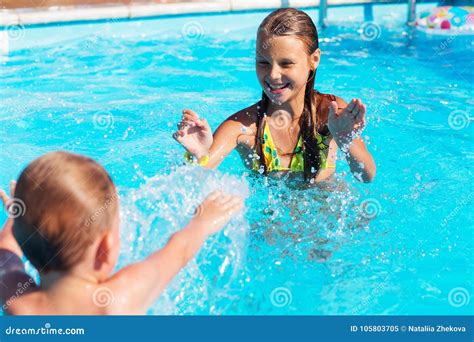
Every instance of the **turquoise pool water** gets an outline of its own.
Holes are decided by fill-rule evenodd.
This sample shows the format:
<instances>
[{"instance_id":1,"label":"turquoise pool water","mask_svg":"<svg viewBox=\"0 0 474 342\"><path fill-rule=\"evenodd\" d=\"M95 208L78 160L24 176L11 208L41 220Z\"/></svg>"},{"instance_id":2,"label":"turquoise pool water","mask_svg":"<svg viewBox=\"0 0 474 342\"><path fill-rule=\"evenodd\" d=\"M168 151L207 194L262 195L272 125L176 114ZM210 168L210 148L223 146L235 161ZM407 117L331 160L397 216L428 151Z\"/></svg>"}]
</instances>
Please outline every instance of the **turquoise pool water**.
<instances>
[{"instance_id":1,"label":"turquoise pool water","mask_svg":"<svg viewBox=\"0 0 474 342\"><path fill-rule=\"evenodd\" d=\"M406 6L384 6L375 8L375 24L362 26L362 7L330 9L331 28L319 31L323 56L315 84L320 91L334 93L348 100L358 96L367 104L369 122L364 135L379 167L375 181L369 185L355 182L343 160L338 161L338 176L324 189L306 189L284 180L278 182L249 174L235 153L228 157L216 172L181 166L183 151L171 137L183 107L188 107L207 117L213 129L230 114L258 100L260 92L254 69L255 30L267 12L168 18L139 21L12 29L11 52L0 59L0 187L5 187L29 161L51 150L64 149L92 156L107 168L120 190L122 205L122 251L119 267L139 259L163 245L169 235L187 222L196 203L208 192L217 188L246 196L246 210L226 227L225 231L208 241L196 259L178 276L149 312L154 314L472 314L473 264L473 126L472 120L473 42L469 37L453 36L431 37L404 26ZM316 20L317 10L308 10Z\"/></svg>"}]
</instances>

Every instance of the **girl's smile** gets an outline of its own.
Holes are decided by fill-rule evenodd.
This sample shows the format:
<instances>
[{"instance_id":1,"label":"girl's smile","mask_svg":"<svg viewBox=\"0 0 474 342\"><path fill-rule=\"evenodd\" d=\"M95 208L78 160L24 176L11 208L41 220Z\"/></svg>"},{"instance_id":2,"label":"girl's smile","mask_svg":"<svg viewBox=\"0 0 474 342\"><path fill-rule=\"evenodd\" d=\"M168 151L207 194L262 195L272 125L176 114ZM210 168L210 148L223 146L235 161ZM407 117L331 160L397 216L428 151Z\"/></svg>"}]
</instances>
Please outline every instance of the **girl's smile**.
<instances>
[{"instance_id":1,"label":"girl's smile","mask_svg":"<svg viewBox=\"0 0 474 342\"><path fill-rule=\"evenodd\" d=\"M306 52L306 48L303 42L295 36L269 36L264 32L260 32L257 41L256 68L258 79L262 88L272 102L280 104L295 101L302 102L310 71L316 67L319 60L319 49L316 53L317 56L314 61Z\"/></svg>"},{"instance_id":2,"label":"girl's smile","mask_svg":"<svg viewBox=\"0 0 474 342\"><path fill-rule=\"evenodd\" d=\"M290 83L289 82L280 84L276 84L265 81L267 86L268 86L268 91L275 96L280 96L290 87Z\"/></svg>"}]
</instances>

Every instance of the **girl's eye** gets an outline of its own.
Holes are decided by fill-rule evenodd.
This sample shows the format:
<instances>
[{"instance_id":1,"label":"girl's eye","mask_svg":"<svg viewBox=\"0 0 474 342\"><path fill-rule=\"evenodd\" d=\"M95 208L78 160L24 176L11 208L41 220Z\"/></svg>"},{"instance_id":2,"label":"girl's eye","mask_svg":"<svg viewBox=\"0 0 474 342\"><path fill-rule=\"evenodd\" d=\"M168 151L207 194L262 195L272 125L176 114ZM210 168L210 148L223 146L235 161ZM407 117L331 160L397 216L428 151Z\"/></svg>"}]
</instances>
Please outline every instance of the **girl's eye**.
<instances>
[{"instance_id":1,"label":"girl's eye","mask_svg":"<svg viewBox=\"0 0 474 342\"><path fill-rule=\"evenodd\" d=\"M260 65L268 65L269 63L265 61L258 61L256 62Z\"/></svg>"},{"instance_id":2,"label":"girl's eye","mask_svg":"<svg viewBox=\"0 0 474 342\"><path fill-rule=\"evenodd\" d=\"M289 67L293 65L295 63L289 62L285 62L281 64L283 67Z\"/></svg>"}]
</instances>

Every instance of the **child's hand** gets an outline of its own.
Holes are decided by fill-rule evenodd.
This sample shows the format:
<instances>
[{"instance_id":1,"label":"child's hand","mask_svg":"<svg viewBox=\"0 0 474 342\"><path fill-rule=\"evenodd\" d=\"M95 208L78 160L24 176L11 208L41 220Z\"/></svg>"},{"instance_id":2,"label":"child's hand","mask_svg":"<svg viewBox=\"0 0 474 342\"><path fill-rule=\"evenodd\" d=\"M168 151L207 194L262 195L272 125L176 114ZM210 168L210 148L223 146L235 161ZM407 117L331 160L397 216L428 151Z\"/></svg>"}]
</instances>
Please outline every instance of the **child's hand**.
<instances>
[{"instance_id":1,"label":"child's hand","mask_svg":"<svg viewBox=\"0 0 474 342\"><path fill-rule=\"evenodd\" d=\"M221 230L234 214L238 212L244 205L243 199L239 196L230 195L217 191L215 191L208 195L208 196L199 206L196 210L195 215L192 221L194 223L202 224L206 234L207 235L213 234Z\"/></svg>"},{"instance_id":2,"label":"child's hand","mask_svg":"<svg viewBox=\"0 0 474 342\"><path fill-rule=\"evenodd\" d=\"M199 159L207 155L210 147L213 141L213 137L211 129L209 125L205 119L200 119L198 115L193 111L188 109L184 109L182 119L178 124L178 130L172 135L178 142L184 146L187 151Z\"/></svg>"},{"instance_id":3,"label":"child's hand","mask_svg":"<svg viewBox=\"0 0 474 342\"><path fill-rule=\"evenodd\" d=\"M335 140L338 146L342 149L347 149L350 144L363 130L366 124L365 117L366 111L366 107L360 99L354 99L343 109L338 109L338 104L334 101L331 102L329 107L328 128Z\"/></svg>"},{"instance_id":4,"label":"child's hand","mask_svg":"<svg viewBox=\"0 0 474 342\"><path fill-rule=\"evenodd\" d=\"M22 251L13 235L13 225L14 221L13 217L9 212L9 207L12 203L12 201L4 190L0 190L0 197L3 205L8 214L8 218L4 225L3 229L0 232L0 248L7 249L15 253L21 257L22 255ZM12 198L14 197L16 185L16 181L11 181L10 186L10 194Z\"/></svg>"},{"instance_id":5,"label":"child's hand","mask_svg":"<svg viewBox=\"0 0 474 342\"><path fill-rule=\"evenodd\" d=\"M8 218L5 224L4 228L8 226L13 224L13 219L9 213L9 208L12 203L11 199L3 189L0 189L0 197L3 206L8 215ZM16 186L16 182L11 180L10 185L10 195L13 199L14 195Z\"/></svg>"},{"instance_id":6,"label":"child's hand","mask_svg":"<svg viewBox=\"0 0 474 342\"><path fill-rule=\"evenodd\" d=\"M0 197L5 208L7 207L7 203L8 203L10 199L4 190L2 190L4 189L0 190ZM10 195L13 199L15 193L16 185L16 181L13 181L13 179L10 183Z\"/></svg>"},{"instance_id":7,"label":"child's hand","mask_svg":"<svg viewBox=\"0 0 474 342\"><path fill-rule=\"evenodd\" d=\"M126 267L114 275L114 283L123 287L123 297L131 299L124 302L135 311L139 308L143 308L144 313L173 278L194 256L202 246L208 236L220 230L239 209L243 208L243 199L237 196L227 195L220 192L213 192L203 201L197 209L194 217L187 226L173 234L166 245L143 261ZM127 307L122 307L123 312L127 312ZM131 281L135 286L129 286Z\"/></svg>"}]
</instances>

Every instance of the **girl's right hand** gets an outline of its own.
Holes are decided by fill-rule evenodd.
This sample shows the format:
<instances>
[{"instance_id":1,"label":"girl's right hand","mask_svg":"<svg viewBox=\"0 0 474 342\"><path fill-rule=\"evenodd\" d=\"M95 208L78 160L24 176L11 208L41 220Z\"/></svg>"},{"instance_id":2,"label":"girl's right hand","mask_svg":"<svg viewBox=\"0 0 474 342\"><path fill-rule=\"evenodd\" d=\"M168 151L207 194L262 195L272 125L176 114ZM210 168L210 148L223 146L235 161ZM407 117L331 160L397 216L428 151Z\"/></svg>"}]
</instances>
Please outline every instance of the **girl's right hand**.
<instances>
[{"instance_id":1,"label":"girl's right hand","mask_svg":"<svg viewBox=\"0 0 474 342\"><path fill-rule=\"evenodd\" d=\"M211 146L213 141L213 137L211 129L206 119L200 119L198 115L193 111L189 109L184 109L182 119L178 124L178 130L173 135L174 139L178 141L189 153L199 159L207 155Z\"/></svg>"}]
</instances>

